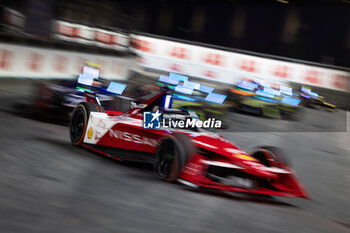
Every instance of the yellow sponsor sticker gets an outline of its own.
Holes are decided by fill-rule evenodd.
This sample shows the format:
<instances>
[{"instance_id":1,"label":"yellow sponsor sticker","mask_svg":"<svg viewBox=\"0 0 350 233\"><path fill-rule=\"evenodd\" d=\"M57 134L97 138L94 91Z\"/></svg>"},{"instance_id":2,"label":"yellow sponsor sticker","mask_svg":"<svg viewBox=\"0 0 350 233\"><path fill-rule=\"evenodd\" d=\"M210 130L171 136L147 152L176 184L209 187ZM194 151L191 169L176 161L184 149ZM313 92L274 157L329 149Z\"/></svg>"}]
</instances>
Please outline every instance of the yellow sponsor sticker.
<instances>
[{"instance_id":1,"label":"yellow sponsor sticker","mask_svg":"<svg viewBox=\"0 0 350 233\"><path fill-rule=\"evenodd\" d=\"M88 130L88 136L87 134L89 140L90 139L91 139L93 135L93 129L91 126Z\"/></svg>"},{"instance_id":2,"label":"yellow sponsor sticker","mask_svg":"<svg viewBox=\"0 0 350 233\"><path fill-rule=\"evenodd\" d=\"M236 157L243 159L252 161L256 161L256 159L251 156L243 154L237 153L239 154L235 154Z\"/></svg>"}]
</instances>

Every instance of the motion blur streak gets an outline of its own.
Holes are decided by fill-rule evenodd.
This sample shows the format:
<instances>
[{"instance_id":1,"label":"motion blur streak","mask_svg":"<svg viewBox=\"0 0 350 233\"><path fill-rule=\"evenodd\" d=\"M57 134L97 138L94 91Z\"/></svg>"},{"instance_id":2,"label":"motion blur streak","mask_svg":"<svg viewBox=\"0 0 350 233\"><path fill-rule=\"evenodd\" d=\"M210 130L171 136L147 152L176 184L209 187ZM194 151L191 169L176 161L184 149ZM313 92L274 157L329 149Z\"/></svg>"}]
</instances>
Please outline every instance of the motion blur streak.
<instances>
[{"instance_id":1,"label":"motion blur streak","mask_svg":"<svg viewBox=\"0 0 350 233\"><path fill-rule=\"evenodd\" d=\"M208 1L192 0L176 1L102 0L2 0L0 4L0 233L220 233L350 233L350 9L349 0L316 1L284 0L249 1L239 0ZM179 139L185 134L170 134L178 129L167 129L168 138L157 141L140 125L143 112L165 112L173 113L186 112L183 116L204 120L214 118L222 122L221 129L209 129L226 138L196 129L188 133L192 139ZM235 191L267 191L275 195L283 189L286 196L274 196L222 191L205 188L203 180L236 188ZM131 162L109 151L116 149L131 149L130 158L136 158L142 152L155 157L154 168L151 164ZM129 121L130 125L137 124L145 135L120 129L115 121L132 116L137 114L137 121ZM282 153L268 153L265 144L280 149L288 159L283 159ZM110 133L110 144L91 145ZM291 198L293 186L283 185L295 180L294 185L301 194ZM156 93L162 90L166 95L166 102L158 101ZM144 144L151 144L150 151L137 150ZM155 174L167 181L177 180L181 182L168 183L155 178ZM73 129L72 111L78 108ZM236 147L227 147L227 141L235 142ZM261 169L255 175L247 170ZM87 127L88 118L92 126Z\"/></svg>"},{"instance_id":2,"label":"motion blur streak","mask_svg":"<svg viewBox=\"0 0 350 233\"><path fill-rule=\"evenodd\" d=\"M54 232L95 232L101 230L127 232L233 232L255 232L279 230L286 232L291 229L295 232L348 232L349 213L348 209L350 188L348 180L349 174L349 129L350 123L349 112L347 119L347 132L331 133L297 133L289 132L271 133L267 132L229 133L221 132L229 139L233 140L244 149L249 149L253 140L255 145L270 144L283 148L292 161L295 169L312 196L313 201L285 198L262 198L255 196L209 192L191 192L179 186L164 183L153 178L151 167L135 164L125 164L110 161L96 154L70 146L67 127L21 117L11 114L13 104L17 103L8 93L1 95L0 132L1 141L0 186L1 190L0 197L0 232L36 232L40 230ZM16 91L16 95L25 96L26 87ZM239 124L259 124L247 118ZM317 109L312 113L317 115Z\"/></svg>"}]
</instances>

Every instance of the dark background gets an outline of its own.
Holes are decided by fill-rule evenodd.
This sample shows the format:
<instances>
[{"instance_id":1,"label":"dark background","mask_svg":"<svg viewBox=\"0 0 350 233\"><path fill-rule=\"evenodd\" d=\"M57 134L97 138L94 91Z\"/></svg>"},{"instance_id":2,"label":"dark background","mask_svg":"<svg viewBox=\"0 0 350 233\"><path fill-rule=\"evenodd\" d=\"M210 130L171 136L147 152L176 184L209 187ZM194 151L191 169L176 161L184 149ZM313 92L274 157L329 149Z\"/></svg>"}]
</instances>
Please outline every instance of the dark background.
<instances>
[{"instance_id":1,"label":"dark background","mask_svg":"<svg viewBox=\"0 0 350 233\"><path fill-rule=\"evenodd\" d=\"M27 16L26 32L35 33L43 37L49 37L50 19L59 19L71 22L110 29L119 29L132 30L181 39L195 41L232 48L316 62L325 64L348 67L350 66L350 0L314 1L277 0L263 1L247 1L239 0L215 1L183 0L179 1L161 0L156 1L122 0L117 1L107 0L96 1L88 0L4 0L1 6L4 7L8 6L21 12Z\"/></svg>"}]
</instances>

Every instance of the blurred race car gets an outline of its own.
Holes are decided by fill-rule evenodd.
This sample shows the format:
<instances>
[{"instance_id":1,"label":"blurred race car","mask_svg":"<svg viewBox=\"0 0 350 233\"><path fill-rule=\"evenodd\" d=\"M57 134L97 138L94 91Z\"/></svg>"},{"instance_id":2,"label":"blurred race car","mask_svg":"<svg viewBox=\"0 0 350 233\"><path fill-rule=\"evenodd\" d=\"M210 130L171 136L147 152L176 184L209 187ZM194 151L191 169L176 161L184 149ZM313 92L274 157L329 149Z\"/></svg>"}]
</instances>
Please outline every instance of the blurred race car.
<instances>
[{"instance_id":1,"label":"blurred race car","mask_svg":"<svg viewBox=\"0 0 350 233\"><path fill-rule=\"evenodd\" d=\"M155 177L168 182L179 181L188 187L195 188L203 187L213 189L237 192L294 197L309 198L309 196L297 178L294 171L290 166L277 148L271 147L262 147L250 154L244 151L220 135L210 132L198 127L198 116L192 111L172 108L172 98L173 90L165 87L140 104L123 113L118 111L107 111L100 105L95 93L85 92L87 102L79 103L74 109L70 123L70 138L73 145L83 147L115 159L124 161L143 161L153 164ZM181 127L181 121L195 122L187 127Z\"/></svg>"},{"instance_id":2,"label":"blurred race car","mask_svg":"<svg viewBox=\"0 0 350 233\"><path fill-rule=\"evenodd\" d=\"M87 63L83 69L83 73L79 75L76 80L62 80L54 82L43 82L38 85L36 95L34 99L34 112L37 113L49 115L60 118L67 118L77 104L84 101L84 91L92 91L97 94L99 100L107 109L119 107L123 111L123 106L127 106L126 102L130 103L133 99L126 96L121 96L127 85L118 83L99 77L99 66L92 63Z\"/></svg>"},{"instance_id":3,"label":"blurred race car","mask_svg":"<svg viewBox=\"0 0 350 233\"><path fill-rule=\"evenodd\" d=\"M228 111L231 106L225 101L227 96L216 92L219 91L215 89L215 93L213 87L207 86L197 82L189 81L187 76L171 73L168 76L161 75L157 83L155 83L159 86L165 86L173 90L174 90L173 99L173 106L176 108L193 111L196 112L200 119L204 121L205 119L212 118L220 119L222 122L222 128L228 128L230 122L228 114Z\"/></svg>"},{"instance_id":4,"label":"blurred race car","mask_svg":"<svg viewBox=\"0 0 350 233\"><path fill-rule=\"evenodd\" d=\"M232 88L230 90L229 96L228 98L231 102L233 106L233 110L252 114L262 116L273 118L284 119L295 119L297 114L300 102L301 101L298 94L293 93L292 88L286 85L279 85L276 87L271 87L270 84L253 81L242 80Z\"/></svg>"},{"instance_id":5,"label":"blurred race car","mask_svg":"<svg viewBox=\"0 0 350 233\"><path fill-rule=\"evenodd\" d=\"M309 87L303 86L301 88L300 95L302 102L301 100L301 105L306 107L313 108L321 108L330 111L335 111L336 109L336 105L334 105L325 101L323 96L319 96L318 93L312 91Z\"/></svg>"}]
</instances>

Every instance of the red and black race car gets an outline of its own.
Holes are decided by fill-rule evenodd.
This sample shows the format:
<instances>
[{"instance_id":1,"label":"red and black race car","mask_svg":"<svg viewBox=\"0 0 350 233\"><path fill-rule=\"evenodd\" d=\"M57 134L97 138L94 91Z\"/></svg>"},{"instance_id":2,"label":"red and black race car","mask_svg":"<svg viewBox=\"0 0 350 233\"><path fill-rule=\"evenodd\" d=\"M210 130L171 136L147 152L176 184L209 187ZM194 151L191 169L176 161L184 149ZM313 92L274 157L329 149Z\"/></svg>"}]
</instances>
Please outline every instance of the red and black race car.
<instances>
[{"instance_id":1,"label":"red and black race car","mask_svg":"<svg viewBox=\"0 0 350 233\"><path fill-rule=\"evenodd\" d=\"M273 147L262 147L250 155L220 135L197 127L179 128L170 128L163 124L158 128L144 128L144 113L154 112L163 114L172 114L182 119L193 117L193 113L185 110L171 108L171 91L165 88L154 94L142 103L132 107L127 112L105 111L93 93L85 93L86 102L82 102L75 107L70 123L70 137L73 145L87 148L112 158L123 161L145 161L153 164L155 177L168 182L178 181L191 188L201 187L228 191L280 196L309 198L308 194L296 176L294 170L290 167L277 148Z\"/></svg>"}]
</instances>

